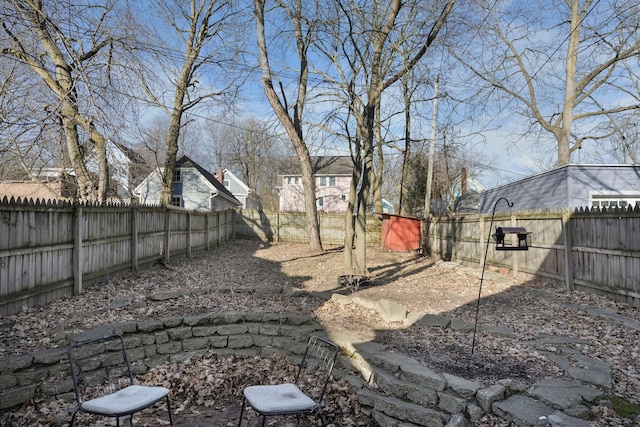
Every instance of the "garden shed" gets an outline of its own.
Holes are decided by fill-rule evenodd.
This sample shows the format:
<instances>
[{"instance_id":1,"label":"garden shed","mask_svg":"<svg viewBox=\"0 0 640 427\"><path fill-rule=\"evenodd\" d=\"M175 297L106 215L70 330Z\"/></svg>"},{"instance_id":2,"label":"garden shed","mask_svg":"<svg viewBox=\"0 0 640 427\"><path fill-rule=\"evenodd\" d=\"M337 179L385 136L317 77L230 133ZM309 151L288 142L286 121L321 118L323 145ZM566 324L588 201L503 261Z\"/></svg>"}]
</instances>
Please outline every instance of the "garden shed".
<instances>
[{"instance_id":1,"label":"garden shed","mask_svg":"<svg viewBox=\"0 0 640 427\"><path fill-rule=\"evenodd\" d=\"M420 243L421 219L408 217L386 213L381 213L382 225L382 245L385 250L403 252L409 252L420 248Z\"/></svg>"}]
</instances>

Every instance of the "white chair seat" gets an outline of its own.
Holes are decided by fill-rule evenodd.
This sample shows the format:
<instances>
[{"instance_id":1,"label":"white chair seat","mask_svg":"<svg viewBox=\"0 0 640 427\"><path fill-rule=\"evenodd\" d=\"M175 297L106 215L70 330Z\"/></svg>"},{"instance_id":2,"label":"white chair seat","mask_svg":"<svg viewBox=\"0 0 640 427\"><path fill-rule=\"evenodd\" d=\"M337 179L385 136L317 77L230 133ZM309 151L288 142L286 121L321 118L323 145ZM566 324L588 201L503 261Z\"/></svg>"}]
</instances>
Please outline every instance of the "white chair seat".
<instances>
[{"instance_id":1,"label":"white chair seat","mask_svg":"<svg viewBox=\"0 0 640 427\"><path fill-rule=\"evenodd\" d=\"M154 387L135 385L131 385L114 393L84 402L82 405L82 411L102 414L112 416L131 414L148 407L168 395L169 389L162 387Z\"/></svg>"},{"instance_id":2,"label":"white chair seat","mask_svg":"<svg viewBox=\"0 0 640 427\"><path fill-rule=\"evenodd\" d=\"M266 415L312 412L317 406L315 402L298 388L295 384L285 383L286 384L271 385L251 386L244 389L244 396L249 405L255 409L258 413Z\"/></svg>"}]
</instances>

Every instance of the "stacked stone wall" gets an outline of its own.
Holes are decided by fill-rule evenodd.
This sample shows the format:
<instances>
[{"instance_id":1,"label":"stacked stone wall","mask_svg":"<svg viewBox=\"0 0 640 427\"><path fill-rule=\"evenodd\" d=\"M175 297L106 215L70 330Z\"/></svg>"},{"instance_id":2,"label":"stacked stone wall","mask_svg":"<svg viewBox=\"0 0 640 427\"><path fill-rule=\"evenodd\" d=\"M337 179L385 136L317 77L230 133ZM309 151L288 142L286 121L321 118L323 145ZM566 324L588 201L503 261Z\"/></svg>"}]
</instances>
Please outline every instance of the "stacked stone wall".
<instances>
[{"instance_id":1,"label":"stacked stone wall","mask_svg":"<svg viewBox=\"0 0 640 427\"><path fill-rule=\"evenodd\" d=\"M309 337L313 334L322 334L322 330L310 315L267 313L219 312L185 317L173 317L150 321L128 322L104 326L70 337L69 343L97 338L116 333L123 335L135 375L144 374L149 368L168 363L177 363L202 352L213 350L219 357L236 356L260 356L267 357L277 354L303 354ZM37 396L44 396L45 400L58 399L72 400L74 396L66 347L43 350L23 355L0 358L0 410L7 410L22 405Z\"/></svg>"}]
</instances>

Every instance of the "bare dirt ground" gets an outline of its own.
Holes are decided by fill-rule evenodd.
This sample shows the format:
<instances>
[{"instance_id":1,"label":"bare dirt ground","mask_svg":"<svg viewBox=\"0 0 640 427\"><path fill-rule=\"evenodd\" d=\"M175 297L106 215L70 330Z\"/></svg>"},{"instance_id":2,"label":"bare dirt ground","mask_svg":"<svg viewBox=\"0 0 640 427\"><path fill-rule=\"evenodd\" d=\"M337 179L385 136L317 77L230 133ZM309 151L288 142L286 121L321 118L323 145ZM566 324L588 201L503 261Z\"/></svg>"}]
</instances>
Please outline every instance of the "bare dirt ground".
<instances>
[{"instance_id":1,"label":"bare dirt ground","mask_svg":"<svg viewBox=\"0 0 640 427\"><path fill-rule=\"evenodd\" d=\"M505 327L513 331L517 337L502 337L479 332L471 355L472 332L384 322L376 312L354 304L342 305L325 298L328 292L353 292L338 285L338 276L344 274L342 249L329 247L323 254L311 253L305 245L281 244L274 245L239 240L189 259L175 260L167 268L159 265L138 274L118 275L107 282L93 285L82 295L0 319L0 358L53 347L67 347L71 335L103 324L223 310L312 313L324 328L388 345L393 349L418 359L430 367L488 384L503 378L513 378L525 387L544 377L562 377L562 371L545 357L545 348L530 344L532 340L547 335L562 335L579 339L576 349L588 355L599 358L612 366L615 384L613 394L635 405L640 405L640 333L616 323L587 314L586 307L607 308L640 322L639 310L600 297L576 292L568 293L557 287L538 282L506 279L496 273L486 273L478 313L478 327ZM387 298L404 305L411 311L441 315L473 323L477 307L480 269L463 268L410 253L391 253L370 247L367 255L371 284L357 289L358 296L371 300ZM209 422L219 426L236 425L242 387L280 378L292 369L285 359L218 359L213 355L202 355L196 360L156 368L143 379L150 382L171 382L177 422ZM38 396L34 401L14 411L0 415L0 425L64 425L68 420L66 410L71 402L46 402ZM353 392L344 379L333 383L326 399L328 418L337 426L372 425L366 414L361 411ZM607 406L592 407L595 418L593 426L633 426L639 420L621 418ZM139 419L145 425L161 425L167 415L158 410ZM153 294L182 291L183 297L159 301L149 298ZM477 426L510 425L506 421L486 416ZM306 296L290 296L279 291L293 286L309 291ZM92 425L103 420L89 419ZM255 288L257 292L246 292L247 288ZM275 425L290 425L286 420Z\"/></svg>"}]
</instances>

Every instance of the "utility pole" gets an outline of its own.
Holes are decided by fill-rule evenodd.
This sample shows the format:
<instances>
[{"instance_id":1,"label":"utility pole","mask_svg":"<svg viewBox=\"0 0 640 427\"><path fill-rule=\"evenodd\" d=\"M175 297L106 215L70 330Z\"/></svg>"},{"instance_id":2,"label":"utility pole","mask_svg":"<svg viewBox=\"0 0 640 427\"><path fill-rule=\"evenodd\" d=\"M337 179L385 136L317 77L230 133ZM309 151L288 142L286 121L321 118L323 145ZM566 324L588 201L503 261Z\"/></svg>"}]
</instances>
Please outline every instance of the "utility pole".
<instances>
[{"instance_id":1,"label":"utility pole","mask_svg":"<svg viewBox=\"0 0 640 427\"><path fill-rule=\"evenodd\" d=\"M424 219L428 220L430 213L431 191L433 176L434 159L435 145L437 122L439 92L439 76L436 76L434 88L433 110L432 117L431 138L429 154L427 179L424 210Z\"/></svg>"}]
</instances>

